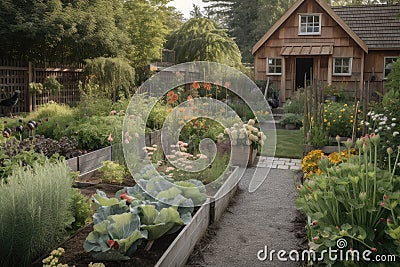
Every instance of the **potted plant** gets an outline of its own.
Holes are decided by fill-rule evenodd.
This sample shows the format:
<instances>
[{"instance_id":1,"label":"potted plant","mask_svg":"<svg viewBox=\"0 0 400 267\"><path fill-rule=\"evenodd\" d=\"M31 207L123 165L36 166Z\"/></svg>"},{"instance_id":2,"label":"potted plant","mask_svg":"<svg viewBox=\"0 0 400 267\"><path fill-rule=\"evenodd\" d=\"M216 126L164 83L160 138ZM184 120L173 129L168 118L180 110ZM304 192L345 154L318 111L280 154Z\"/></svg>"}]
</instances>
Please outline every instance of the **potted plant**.
<instances>
[{"instance_id":1,"label":"potted plant","mask_svg":"<svg viewBox=\"0 0 400 267\"><path fill-rule=\"evenodd\" d=\"M230 128L226 128L225 131L218 136L219 142L223 142L225 135L229 135L231 142L231 153L232 157L231 162L232 165L236 165L241 167L252 166L254 162L257 152L264 144L266 137L263 132L259 131L259 129L255 127L255 120L250 119L247 124L240 125L236 123Z\"/></svg>"},{"instance_id":2,"label":"potted plant","mask_svg":"<svg viewBox=\"0 0 400 267\"><path fill-rule=\"evenodd\" d=\"M287 113L283 114L280 120L280 124L286 128L288 130L290 130L299 129L302 125L303 116L298 114L290 113Z\"/></svg>"},{"instance_id":3,"label":"potted plant","mask_svg":"<svg viewBox=\"0 0 400 267\"><path fill-rule=\"evenodd\" d=\"M332 102L337 102L340 97L340 95L339 91L334 85L330 84L325 87L325 100L328 100Z\"/></svg>"}]
</instances>

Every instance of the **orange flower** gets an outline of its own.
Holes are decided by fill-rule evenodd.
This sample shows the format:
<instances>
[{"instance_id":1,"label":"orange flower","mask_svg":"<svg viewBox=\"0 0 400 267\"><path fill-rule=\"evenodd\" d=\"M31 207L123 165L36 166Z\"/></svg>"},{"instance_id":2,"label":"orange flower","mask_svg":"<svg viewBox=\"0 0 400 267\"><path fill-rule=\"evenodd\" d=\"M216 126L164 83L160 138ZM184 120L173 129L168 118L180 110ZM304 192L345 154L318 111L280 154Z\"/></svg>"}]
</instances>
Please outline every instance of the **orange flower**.
<instances>
[{"instance_id":1,"label":"orange flower","mask_svg":"<svg viewBox=\"0 0 400 267\"><path fill-rule=\"evenodd\" d=\"M193 98L190 94L187 99L188 101L192 101L193 99Z\"/></svg>"},{"instance_id":2,"label":"orange flower","mask_svg":"<svg viewBox=\"0 0 400 267\"><path fill-rule=\"evenodd\" d=\"M209 91L210 89L211 91L211 84L209 83L205 83L204 88Z\"/></svg>"},{"instance_id":3,"label":"orange flower","mask_svg":"<svg viewBox=\"0 0 400 267\"><path fill-rule=\"evenodd\" d=\"M174 110L171 108L170 108L166 111L169 113L170 113Z\"/></svg>"},{"instance_id":4,"label":"orange flower","mask_svg":"<svg viewBox=\"0 0 400 267\"><path fill-rule=\"evenodd\" d=\"M169 91L167 95L168 103L171 104L172 104L177 101L179 97L175 92L171 91Z\"/></svg>"},{"instance_id":5,"label":"orange flower","mask_svg":"<svg viewBox=\"0 0 400 267\"><path fill-rule=\"evenodd\" d=\"M199 83L197 81L192 83L192 87L195 89L199 89L200 87Z\"/></svg>"}]
</instances>

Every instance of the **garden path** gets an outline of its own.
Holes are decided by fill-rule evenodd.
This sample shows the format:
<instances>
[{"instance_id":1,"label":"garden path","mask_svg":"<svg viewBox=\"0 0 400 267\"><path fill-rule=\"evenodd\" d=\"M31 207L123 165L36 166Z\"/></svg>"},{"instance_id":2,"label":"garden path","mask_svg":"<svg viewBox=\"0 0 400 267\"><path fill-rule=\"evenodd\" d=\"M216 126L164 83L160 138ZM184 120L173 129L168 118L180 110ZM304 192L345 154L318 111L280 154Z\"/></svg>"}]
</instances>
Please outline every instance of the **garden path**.
<instances>
[{"instance_id":1,"label":"garden path","mask_svg":"<svg viewBox=\"0 0 400 267\"><path fill-rule=\"evenodd\" d=\"M257 255L258 251L263 250L266 245L269 251L274 250L278 251L282 249L288 251L298 249L301 242L295 235L298 230L293 222L297 215L294 203L297 196L293 180L294 171L279 169L271 169L267 178L257 191L253 193L248 193L248 185L256 168L248 168L239 185L239 193L234 197L233 202L223 216L218 226L214 236L210 237L206 244L202 245L202 257L195 257L194 261L189 261L188 266L211 266L216 267L233 266L237 267L258 266L301 266L300 263L292 262L279 262L275 252L274 261L262 261L258 260Z\"/></svg>"}]
</instances>

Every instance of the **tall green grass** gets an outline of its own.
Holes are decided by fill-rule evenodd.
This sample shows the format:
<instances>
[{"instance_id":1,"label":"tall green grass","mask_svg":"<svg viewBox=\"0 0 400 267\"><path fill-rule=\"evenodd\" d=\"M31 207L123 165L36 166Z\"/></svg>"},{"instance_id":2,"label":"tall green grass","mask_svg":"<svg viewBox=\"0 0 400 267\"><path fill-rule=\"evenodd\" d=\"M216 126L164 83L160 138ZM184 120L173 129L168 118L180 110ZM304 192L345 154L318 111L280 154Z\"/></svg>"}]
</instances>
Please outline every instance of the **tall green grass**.
<instances>
[{"instance_id":1,"label":"tall green grass","mask_svg":"<svg viewBox=\"0 0 400 267\"><path fill-rule=\"evenodd\" d=\"M47 253L58 242L65 236L65 231L66 221L70 218L71 214L68 210L70 204L72 180L70 176L70 170L65 162L61 162L53 163L47 162L43 165L36 164L31 168L16 168L8 180L8 184L0 184L0 266L30 266L32 260L44 253Z\"/></svg>"}]
</instances>

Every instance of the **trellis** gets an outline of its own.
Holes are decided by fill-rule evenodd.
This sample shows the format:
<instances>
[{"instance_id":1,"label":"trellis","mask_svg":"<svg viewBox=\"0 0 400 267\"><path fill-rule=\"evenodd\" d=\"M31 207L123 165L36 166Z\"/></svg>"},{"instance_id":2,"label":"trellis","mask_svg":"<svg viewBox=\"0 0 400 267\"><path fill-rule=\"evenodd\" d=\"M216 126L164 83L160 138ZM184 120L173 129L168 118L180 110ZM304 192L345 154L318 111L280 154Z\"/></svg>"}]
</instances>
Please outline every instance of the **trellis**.
<instances>
[{"instance_id":1,"label":"trellis","mask_svg":"<svg viewBox=\"0 0 400 267\"><path fill-rule=\"evenodd\" d=\"M53 101L70 105L74 105L80 100L79 81L82 77L83 73L83 65L81 64L74 66L63 66L60 64L46 64L38 62L31 62L20 60L4 59L0 59L0 99L11 97L16 90L21 91L18 103L12 109L12 113L32 112L37 106ZM62 88L57 94L51 95L48 91L41 94L31 93L29 89L29 83L34 82L39 83L43 83L46 78L52 76L56 77ZM0 115L7 115L10 109L4 108L0 108Z\"/></svg>"}]
</instances>

